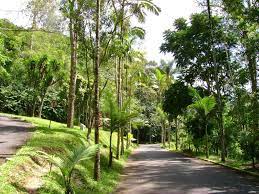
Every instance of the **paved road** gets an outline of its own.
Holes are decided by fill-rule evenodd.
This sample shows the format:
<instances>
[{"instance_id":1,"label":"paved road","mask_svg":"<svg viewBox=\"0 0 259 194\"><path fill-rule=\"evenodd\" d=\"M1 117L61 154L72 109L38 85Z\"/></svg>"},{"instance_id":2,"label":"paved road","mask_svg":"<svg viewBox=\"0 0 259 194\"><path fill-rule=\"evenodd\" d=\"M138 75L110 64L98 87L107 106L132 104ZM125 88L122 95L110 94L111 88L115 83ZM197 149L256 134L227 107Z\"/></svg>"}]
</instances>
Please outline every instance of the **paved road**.
<instances>
[{"instance_id":1,"label":"paved road","mask_svg":"<svg viewBox=\"0 0 259 194\"><path fill-rule=\"evenodd\" d=\"M9 118L1 116L0 117L0 164L4 162L7 158L11 157L12 155L16 153L17 149L18 149L27 141L31 134L29 131L29 128L32 128L32 125L28 123L23 122L17 119Z\"/></svg>"},{"instance_id":2,"label":"paved road","mask_svg":"<svg viewBox=\"0 0 259 194\"><path fill-rule=\"evenodd\" d=\"M180 154L166 151L160 148L159 145L141 145L134 153L129 160L122 177L122 180L117 189L116 194L194 194L217 193L225 194L244 193L259 193L259 184L258 180L242 176L231 170L199 160L187 157Z\"/></svg>"}]
</instances>

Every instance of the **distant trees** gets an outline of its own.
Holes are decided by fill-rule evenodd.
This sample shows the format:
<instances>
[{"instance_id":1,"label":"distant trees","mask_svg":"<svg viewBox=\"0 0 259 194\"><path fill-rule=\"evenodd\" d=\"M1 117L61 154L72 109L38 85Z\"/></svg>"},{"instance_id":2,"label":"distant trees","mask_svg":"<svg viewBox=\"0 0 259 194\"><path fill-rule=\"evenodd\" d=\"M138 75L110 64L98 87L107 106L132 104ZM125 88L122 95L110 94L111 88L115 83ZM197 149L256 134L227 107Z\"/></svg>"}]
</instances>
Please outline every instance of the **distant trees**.
<instances>
[{"instance_id":1,"label":"distant trees","mask_svg":"<svg viewBox=\"0 0 259 194\"><path fill-rule=\"evenodd\" d=\"M0 39L3 41L1 55L3 55L1 62L2 71L0 88L1 98L1 111L8 112L14 112L18 114L34 115L46 117L46 115L50 115L45 107L50 106L51 101L54 100L49 98L53 88L58 87L64 89L63 84L67 77L65 71L66 65L68 61L66 45L68 40L62 34L49 34L42 32L34 32L34 46L32 51L30 47L30 34L17 27L5 20L0 20L0 26L3 27L11 29L10 30L1 32L2 35ZM61 44L52 45L53 41L59 42ZM59 116L55 116L55 120L59 120ZM61 117L65 117L64 110L63 112ZM44 43L39 41L45 39ZM13 29L15 31L9 31ZM57 115L56 113L51 115Z\"/></svg>"},{"instance_id":2,"label":"distant trees","mask_svg":"<svg viewBox=\"0 0 259 194\"><path fill-rule=\"evenodd\" d=\"M62 80L62 72L60 72L61 67L60 69L61 64L57 63L59 62L55 60L49 60L47 56L43 56L38 59L30 59L27 63L27 81L29 86L30 86L32 96L32 116L36 116L35 115L36 104L39 103L38 112L37 110L38 116L39 117L43 116L42 115L42 111L44 103L45 98L49 88L50 87Z\"/></svg>"},{"instance_id":3,"label":"distant trees","mask_svg":"<svg viewBox=\"0 0 259 194\"><path fill-rule=\"evenodd\" d=\"M190 93L190 89L182 82L176 82L170 86L168 90L165 91L163 105L163 110L170 115L169 116L170 119L175 121L175 125L176 145L176 150L178 150L178 116L182 115L187 108L192 102L192 97Z\"/></svg>"}]
</instances>

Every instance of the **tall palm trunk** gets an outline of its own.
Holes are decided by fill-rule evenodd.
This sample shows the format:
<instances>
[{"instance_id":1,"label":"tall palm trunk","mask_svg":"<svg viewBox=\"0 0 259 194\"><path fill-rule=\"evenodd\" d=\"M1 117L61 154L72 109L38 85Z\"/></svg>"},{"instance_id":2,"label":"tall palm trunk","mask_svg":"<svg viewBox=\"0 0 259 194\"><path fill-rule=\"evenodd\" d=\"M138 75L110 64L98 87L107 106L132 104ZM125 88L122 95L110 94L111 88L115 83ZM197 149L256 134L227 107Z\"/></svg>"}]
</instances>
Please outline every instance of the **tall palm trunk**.
<instances>
[{"instance_id":1,"label":"tall palm trunk","mask_svg":"<svg viewBox=\"0 0 259 194\"><path fill-rule=\"evenodd\" d=\"M119 75L121 75L117 72L119 71L118 68L117 61L115 61L115 79L116 83L117 95L117 99L118 107L120 107L120 83L119 79L120 81ZM117 137L117 142L116 155L116 159L119 159L120 157L120 136L121 132L120 128L118 128Z\"/></svg>"},{"instance_id":2,"label":"tall palm trunk","mask_svg":"<svg viewBox=\"0 0 259 194\"><path fill-rule=\"evenodd\" d=\"M75 6L71 1L70 10L70 20L69 24L70 36L71 54L71 58L70 77L69 93L68 102L68 112L67 123L67 127L72 128L73 128L74 112L75 106L74 108L75 100L76 80L76 76L77 56L77 42L78 44L77 20L74 15L75 14L71 14L74 12L74 6Z\"/></svg>"},{"instance_id":3,"label":"tall palm trunk","mask_svg":"<svg viewBox=\"0 0 259 194\"><path fill-rule=\"evenodd\" d=\"M128 66L126 65L128 65L126 62L125 75L125 89L126 97L124 98L128 99L126 98L130 99L129 90L128 75ZM129 133L131 125L129 120L128 128L126 130L126 149L129 149ZM128 108L130 109L130 103ZM131 110L126 110L129 111Z\"/></svg>"},{"instance_id":4,"label":"tall palm trunk","mask_svg":"<svg viewBox=\"0 0 259 194\"><path fill-rule=\"evenodd\" d=\"M221 135L221 161L224 162L225 162L225 132L223 120L223 108L222 99L220 91L220 85L218 76L219 74L219 69L214 52L214 41L213 28L211 20L211 11L210 0L207 0L207 9L209 18L210 32L211 35L210 40L211 54L215 68L214 73L215 81L215 85L217 94L216 99L217 99L218 115L217 114L218 120L218 124L220 131Z\"/></svg>"},{"instance_id":5,"label":"tall palm trunk","mask_svg":"<svg viewBox=\"0 0 259 194\"><path fill-rule=\"evenodd\" d=\"M96 45L95 58L94 75L95 79L94 80L94 106L95 128L95 144L99 144L99 127L100 123L99 104L99 75L100 55L100 0L97 0L96 3ZM100 149L98 149L98 150L96 153L94 167L94 178L97 182L100 178Z\"/></svg>"},{"instance_id":6,"label":"tall palm trunk","mask_svg":"<svg viewBox=\"0 0 259 194\"><path fill-rule=\"evenodd\" d=\"M131 86L131 84L132 82L130 78L129 84L127 81L127 90L129 99L131 99L131 94L132 96L131 91L132 84ZM130 133L130 136L132 134L131 121L129 123L129 129L128 133ZM131 139L129 138L128 137L127 148L128 149L130 147L131 143ZM131 104L129 104L129 111L132 111L130 110L131 108Z\"/></svg>"},{"instance_id":7,"label":"tall palm trunk","mask_svg":"<svg viewBox=\"0 0 259 194\"><path fill-rule=\"evenodd\" d=\"M124 81L123 76L123 72L124 66L122 62L121 64L121 66L120 71L121 69L120 76L121 80L120 89L120 109L122 108L123 100L123 85ZM124 128L121 128L121 150L120 154L123 155L124 153L124 132L125 132Z\"/></svg>"},{"instance_id":8,"label":"tall palm trunk","mask_svg":"<svg viewBox=\"0 0 259 194\"><path fill-rule=\"evenodd\" d=\"M123 87L122 87L123 85L122 76L123 70L123 66L122 62L123 58L121 57L119 57L118 72L118 101L119 109L121 110L123 102L123 91L122 93ZM123 40L124 29L123 31L124 24L125 0L122 0L122 6L120 15L121 19L120 24L120 29L121 41L123 45L124 38ZM120 130L121 151L120 154L121 156L124 152L124 129L122 128L118 129Z\"/></svg>"}]
</instances>

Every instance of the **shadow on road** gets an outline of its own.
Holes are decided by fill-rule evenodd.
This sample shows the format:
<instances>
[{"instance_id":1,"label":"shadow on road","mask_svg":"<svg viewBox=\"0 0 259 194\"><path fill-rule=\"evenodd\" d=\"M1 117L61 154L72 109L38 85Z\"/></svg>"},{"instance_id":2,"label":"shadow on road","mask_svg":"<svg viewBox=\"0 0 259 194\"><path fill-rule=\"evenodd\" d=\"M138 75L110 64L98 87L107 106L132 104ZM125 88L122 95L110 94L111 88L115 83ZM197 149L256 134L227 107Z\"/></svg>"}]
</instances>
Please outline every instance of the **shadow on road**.
<instances>
[{"instance_id":1,"label":"shadow on road","mask_svg":"<svg viewBox=\"0 0 259 194\"><path fill-rule=\"evenodd\" d=\"M186 193L190 194L215 193L254 193L259 192L259 184L255 180L248 177L244 177L229 169L192 158L189 158L178 153L169 152L161 149L159 145L141 145L132 156L127 166L123 175L122 181L118 188L117 193L120 194L132 193L137 194L156 194L179 193L177 194Z\"/></svg>"}]
</instances>

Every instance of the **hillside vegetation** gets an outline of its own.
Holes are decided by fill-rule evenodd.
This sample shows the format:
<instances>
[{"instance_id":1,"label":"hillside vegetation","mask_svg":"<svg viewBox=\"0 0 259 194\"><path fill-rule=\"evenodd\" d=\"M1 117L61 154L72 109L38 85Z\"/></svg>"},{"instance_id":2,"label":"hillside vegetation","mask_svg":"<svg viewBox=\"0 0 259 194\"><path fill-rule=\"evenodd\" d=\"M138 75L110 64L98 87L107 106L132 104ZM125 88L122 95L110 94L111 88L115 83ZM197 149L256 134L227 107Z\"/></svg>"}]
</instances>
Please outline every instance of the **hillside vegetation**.
<instances>
[{"instance_id":1,"label":"hillside vegetation","mask_svg":"<svg viewBox=\"0 0 259 194\"><path fill-rule=\"evenodd\" d=\"M0 194L13 193L34 193L37 189L37 193L51 193L55 194L64 193L64 188L62 184L59 171L55 168L50 170L50 166L48 162L35 155L36 151L42 150L53 155L59 155L64 154L76 148L79 144L86 143L86 132L84 132L77 127L73 129L68 128L63 124L55 122L51 122L51 128L49 128L49 120L27 117L15 116L33 124L35 126L32 138L18 152L18 153L7 162L0 167ZM114 160L114 164L112 169L108 169L108 160L109 132L102 130L100 132L101 156L102 176L100 182L93 181L93 161L82 162L77 165L75 170L72 184L76 193L111 193L116 186L124 162L128 155L129 151L127 153L121 161ZM115 150L116 138L113 138L112 146ZM91 135L91 143L93 140L93 132ZM116 133L114 133L114 137L116 137Z\"/></svg>"}]
</instances>

